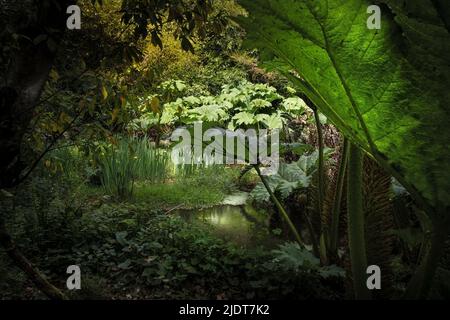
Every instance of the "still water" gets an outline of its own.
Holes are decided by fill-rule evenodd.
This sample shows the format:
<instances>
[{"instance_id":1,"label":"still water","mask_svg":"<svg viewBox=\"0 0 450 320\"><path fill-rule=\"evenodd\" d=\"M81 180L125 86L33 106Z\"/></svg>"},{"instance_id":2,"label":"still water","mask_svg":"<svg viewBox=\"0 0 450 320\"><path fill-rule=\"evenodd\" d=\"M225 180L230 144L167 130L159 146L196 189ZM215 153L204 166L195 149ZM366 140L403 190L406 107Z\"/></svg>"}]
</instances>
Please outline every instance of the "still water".
<instances>
[{"instance_id":1,"label":"still water","mask_svg":"<svg viewBox=\"0 0 450 320\"><path fill-rule=\"evenodd\" d=\"M263 210L257 210L249 205L242 205L238 206L228 205L222 205L198 210L178 210L177 213L184 219L191 222L196 221L201 221L207 223L212 226L212 231L218 236L226 240L231 241L244 246L257 246L261 245L265 247L274 247L282 240L274 234L270 227L270 217L268 213Z\"/></svg>"}]
</instances>

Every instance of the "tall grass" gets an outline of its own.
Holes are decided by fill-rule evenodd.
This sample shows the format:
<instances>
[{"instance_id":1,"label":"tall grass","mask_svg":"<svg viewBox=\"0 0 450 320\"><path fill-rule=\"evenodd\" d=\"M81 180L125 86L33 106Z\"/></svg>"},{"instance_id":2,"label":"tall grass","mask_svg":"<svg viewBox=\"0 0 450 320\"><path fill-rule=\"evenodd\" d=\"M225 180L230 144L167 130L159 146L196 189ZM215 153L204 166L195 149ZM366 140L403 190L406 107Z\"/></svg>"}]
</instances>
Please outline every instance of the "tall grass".
<instances>
[{"instance_id":1,"label":"tall grass","mask_svg":"<svg viewBox=\"0 0 450 320\"><path fill-rule=\"evenodd\" d=\"M168 167L170 163L170 158L168 152L164 150L153 147L148 139L134 139L135 153L137 158L136 173L137 177L142 180L153 183L164 181L167 177Z\"/></svg>"},{"instance_id":2,"label":"tall grass","mask_svg":"<svg viewBox=\"0 0 450 320\"><path fill-rule=\"evenodd\" d=\"M54 175L62 180L69 181L74 183L81 182L82 178L81 174L83 167L84 161L83 163L82 155L77 147L69 147L62 147L55 149L48 153L43 162L45 164L47 163L50 167L50 168L58 174Z\"/></svg>"},{"instance_id":3,"label":"tall grass","mask_svg":"<svg viewBox=\"0 0 450 320\"><path fill-rule=\"evenodd\" d=\"M163 150L155 149L146 138L141 139L129 137L116 138L117 143L109 147L105 153L99 160L101 171L101 176L102 184L106 192L121 199L127 199L132 197L133 193L134 184L137 179L151 183L163 181L166 177L167 167L169 160L167 153Z\"/></svg>"},{"instance_id":4,"label":"tall grass","mask_svg":"<svg viewBox=\"0 0 450 320\"><path fill-rule=\"evenodd\" d=\"M99 160L101 172L101 179L103 187L108 194L113 195L121 199L131 198L133 191L134 183L136 175L137 162L132 147L132 142L124 138L119 138L116 145L112 145L106 149L105 154L101 156Z\"/></svg>"},{"instance_id":5,"label":"tall grass","mask_svg":"<svg viewBox=\"0 0 450 320\"><path fill-rule=\"evenodd\" d=\"M191 178L196 176L203 175L207 172L214 172L218 168L223 168L223 165L216 165L212 164L206 160L207 161L202 160L201 163L195 163L194 158L192 158L191 163L185 164L180 164L174 165L174 174L176 178L185 179Z\"/></svg>"}]
</instances>

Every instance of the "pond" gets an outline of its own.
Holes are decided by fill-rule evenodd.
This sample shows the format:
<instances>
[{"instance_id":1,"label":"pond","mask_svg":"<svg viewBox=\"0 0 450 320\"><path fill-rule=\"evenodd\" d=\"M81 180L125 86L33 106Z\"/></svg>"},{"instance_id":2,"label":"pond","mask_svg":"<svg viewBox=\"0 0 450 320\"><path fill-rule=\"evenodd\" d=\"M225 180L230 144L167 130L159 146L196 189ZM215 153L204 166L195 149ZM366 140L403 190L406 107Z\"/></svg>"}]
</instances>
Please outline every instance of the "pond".
<instances>
[{"instance_id":1,"label":"pond","mask_svg":"<svg viewBox=\"0 0 450 320\"><path fill-rule=\"evenodd\" d=\"M271 248L274 247L282 241L282 238L278 237L270 227L270 215L264 210L254 208L248 204L244 205L222 205L209 208L193 210L178 210L177 213L184 219L189 222L198 221L209 223L213 228L213 233L226 240L231 241L243 246L249 247L262 246Z\"/></svg>"}]
</instances>

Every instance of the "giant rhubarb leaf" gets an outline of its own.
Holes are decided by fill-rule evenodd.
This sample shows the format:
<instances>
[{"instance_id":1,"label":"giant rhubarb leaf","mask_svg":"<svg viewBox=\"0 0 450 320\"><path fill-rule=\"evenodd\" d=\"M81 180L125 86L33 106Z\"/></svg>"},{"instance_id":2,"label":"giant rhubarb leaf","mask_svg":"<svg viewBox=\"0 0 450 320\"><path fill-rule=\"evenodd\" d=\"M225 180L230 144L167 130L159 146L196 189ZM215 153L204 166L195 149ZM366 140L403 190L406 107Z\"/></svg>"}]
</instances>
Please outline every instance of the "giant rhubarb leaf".
<instances>
[{"instance_id":1,"label":"giant rhubarb leaf","mask_svg":"<svg viewBox=\"0 0 450 320\"><path fill-rule=\"evenodd\" d=\"M279 70L292 79L308 97L343 133L368 152L396 177L433 213L445 214L450 208L450 149L448 145L450 138L450 110L448 103L450 96L450 39L448 18L449 0L392 0L378 1L382 9L381 30L369 30L367 26L368 8L375 1L359 0L240 0L250 15L239 21L248 31L248 44L260 50L262 60L267 67Z\"/></svg>"}]
</instances>

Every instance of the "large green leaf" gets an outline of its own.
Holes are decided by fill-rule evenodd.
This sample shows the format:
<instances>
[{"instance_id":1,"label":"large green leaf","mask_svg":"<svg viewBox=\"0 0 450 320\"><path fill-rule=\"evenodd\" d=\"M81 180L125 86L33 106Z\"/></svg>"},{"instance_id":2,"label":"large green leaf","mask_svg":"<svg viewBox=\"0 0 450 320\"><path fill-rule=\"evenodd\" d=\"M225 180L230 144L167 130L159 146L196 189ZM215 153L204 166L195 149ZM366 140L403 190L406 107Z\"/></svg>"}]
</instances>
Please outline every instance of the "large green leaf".
<instances>
[{"instance_id":1,"label":"large green leaf","mask_svg":"<svg viewBox=\"0 0 450 320\"><path fill-rule=\"evenodd\" d=\"M298 161L291 163L281 163L277 174L265 178L273 192L279 192L282 198L286 198L294 191L301 188L307 188L310 186L312 178L318 167L319 154L318 150L316 150L310 154L303 154ZM251 197L255 200L260 202L269 201L270 195L262 182L259 182L251 193ZM330 148L325 148L324 152L325 158L329 157L332 151Z\"/></svg>"},{"instance_id":2,"label":"large green leaf","mask_svg":"<svg viewBox=\"0 0 450 320\"><path fill-rule=\"evenodd\" d=\"M239 20L248 31L248 44L261 50L261 58L269 68L276 69L288 76L328 118L347 136L371 154L396 177L432 212L445 213L450 207L450 150L447 144L450 140L449 109L447 105L450 94L450 34L446 28L448 22L442 12L448 12L449 1L418 0L414 1L386 0L382 6L382 26L380 30L367 29L368 7L374 1L360 0L241 0L242 5L249 11L249 17Z\"/></svg>"}]
</instances>

